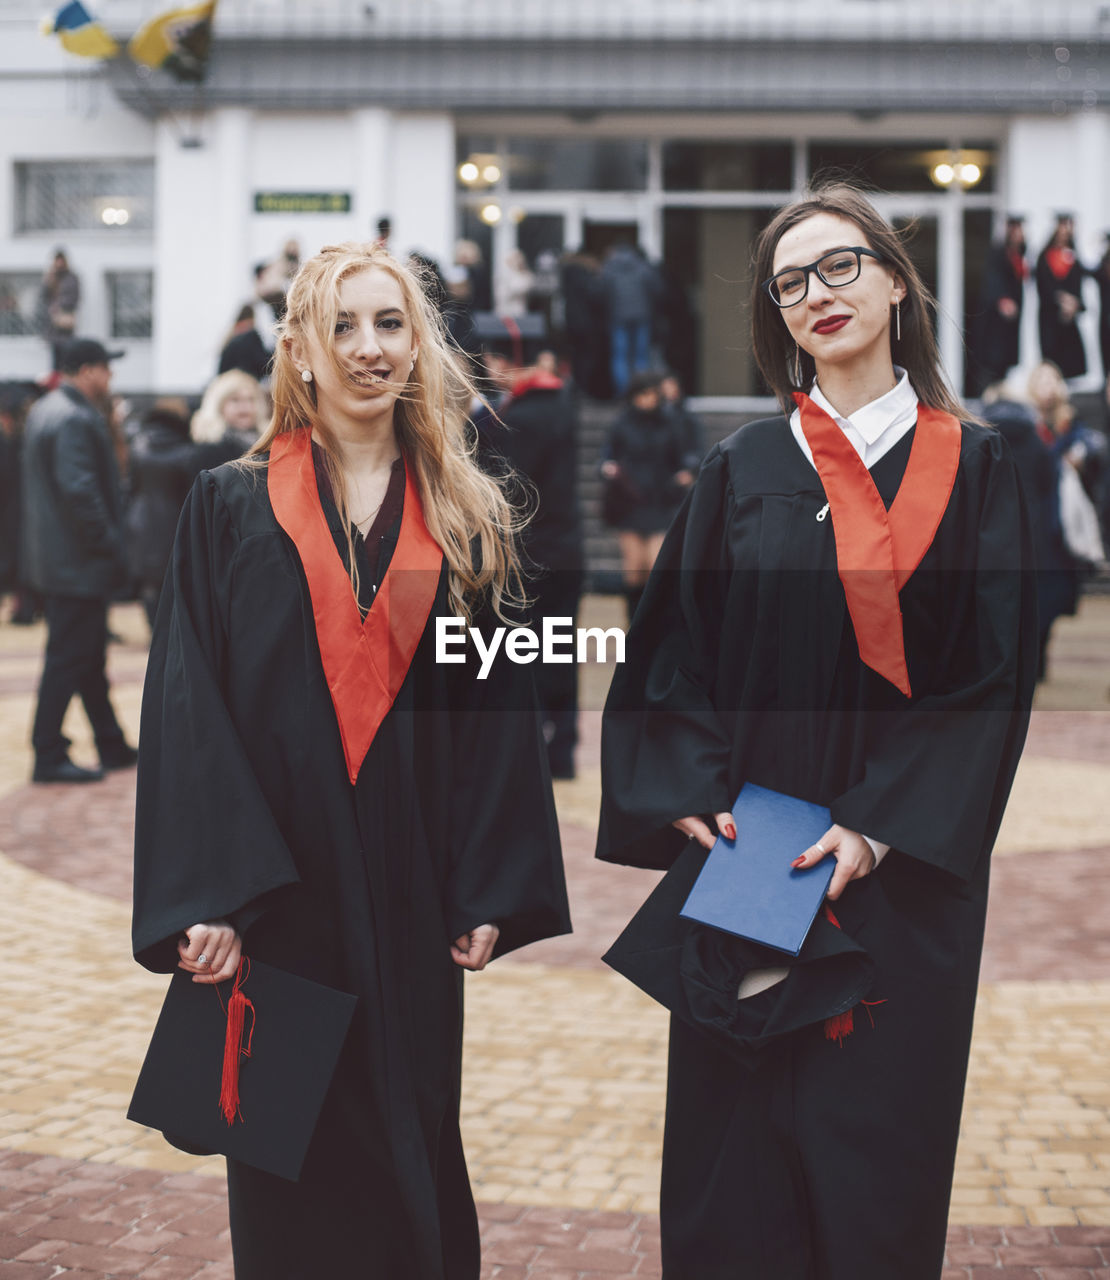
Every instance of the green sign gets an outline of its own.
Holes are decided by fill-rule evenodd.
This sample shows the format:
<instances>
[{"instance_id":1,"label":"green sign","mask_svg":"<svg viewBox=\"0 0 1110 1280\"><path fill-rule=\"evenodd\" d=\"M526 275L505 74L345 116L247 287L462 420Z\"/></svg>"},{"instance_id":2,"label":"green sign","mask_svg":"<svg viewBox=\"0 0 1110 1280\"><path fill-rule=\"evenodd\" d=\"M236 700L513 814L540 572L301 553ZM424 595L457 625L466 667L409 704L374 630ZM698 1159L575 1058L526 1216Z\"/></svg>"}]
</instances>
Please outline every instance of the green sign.
<instances>
[{"instance_id":1,"label":"green sign","mask_svg":"<svg viewBox=\"0 0 1110 1280\"><path fill-rule=\"evenodd\" d=\"M351 209L351 195L347 192L256 192L254 196L254 208L256 213L301 214L349 213Z\"/></svg>"}]
</instances>

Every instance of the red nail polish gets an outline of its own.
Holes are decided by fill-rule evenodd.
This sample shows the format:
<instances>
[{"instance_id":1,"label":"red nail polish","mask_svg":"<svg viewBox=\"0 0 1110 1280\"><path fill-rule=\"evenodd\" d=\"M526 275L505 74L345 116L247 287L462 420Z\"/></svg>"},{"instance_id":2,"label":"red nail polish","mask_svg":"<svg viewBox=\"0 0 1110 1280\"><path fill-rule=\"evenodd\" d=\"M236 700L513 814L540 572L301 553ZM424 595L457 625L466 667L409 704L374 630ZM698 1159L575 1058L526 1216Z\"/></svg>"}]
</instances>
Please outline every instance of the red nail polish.
<instances>
[{"instance_id":1,"label":"red nail polish","mask_svg":"<svg viewBox=\"0 0 1110 1280\"><path fill-rule=\"evenodd\" d=\"M796 858L791 864L792 868L796 869L805 864L805 855L803 854Z\"/></svg>"},{"instance_id":2,"label":"red nail polish","mask_svg":"<svg viewBox=\"0 0 1110 1280\"><path fill-rule=\"evenodd\" d=\"M724 826L724 833L727 839L731 841L735 841L737 834L735 826L733 823L726 823Z\"/></svg>"}]
</instances>

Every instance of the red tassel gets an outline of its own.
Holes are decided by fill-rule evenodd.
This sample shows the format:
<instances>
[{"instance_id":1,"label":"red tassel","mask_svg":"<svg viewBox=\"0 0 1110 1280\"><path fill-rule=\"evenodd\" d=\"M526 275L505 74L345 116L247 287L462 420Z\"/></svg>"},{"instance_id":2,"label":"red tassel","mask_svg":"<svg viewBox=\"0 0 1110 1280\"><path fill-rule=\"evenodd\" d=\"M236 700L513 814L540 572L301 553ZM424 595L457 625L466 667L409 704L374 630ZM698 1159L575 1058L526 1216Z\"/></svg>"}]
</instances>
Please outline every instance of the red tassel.
<instances>
[{"instance_id":1,"label":"red tassel","mask_svg":"<svg viewBox=\"0 0 1110 1280\"><path fill-rule=\"evenodd\" d=\"M242 1120L240 1108L239 1085L240 1059L251 1055L255 1015L253 1003L243 994L242 987L249 974L250 964L246 957L242 957L226 1012L227 1018L221 1086L220 1109L230 1127L236 1119ZM252 1022L246 1046L242 1043L247 1008L251 1010Z\"/></svg>"},{"instance_id":2,"label":"red tassel","mask_svg":"<svg viewBox=\"0 0 1110 1280\"><path fill-rule=\"evenodd\" d=\"M835 1040L841 1047L846 1038L854 1032L854 1018L852 1008L842 1013L827 1018L824 1023L825 1038L829 1040ZM832 925L838 929L842 927L827 902L823 905L826 917Z\"/></svg>"},{"instance_id":3,"label":"red tassel","mask_svg":"<svg viewBox=\"0 0 1110 1280\"><path fill-rule=\"evenodd\" d=\"M854 1022L853 1009L844 1012L826 1019L824 1023L825 1037L829 1040L836 1040L841 1046L845 1038L854 1031Z\"/></svg>"}]
</instances>

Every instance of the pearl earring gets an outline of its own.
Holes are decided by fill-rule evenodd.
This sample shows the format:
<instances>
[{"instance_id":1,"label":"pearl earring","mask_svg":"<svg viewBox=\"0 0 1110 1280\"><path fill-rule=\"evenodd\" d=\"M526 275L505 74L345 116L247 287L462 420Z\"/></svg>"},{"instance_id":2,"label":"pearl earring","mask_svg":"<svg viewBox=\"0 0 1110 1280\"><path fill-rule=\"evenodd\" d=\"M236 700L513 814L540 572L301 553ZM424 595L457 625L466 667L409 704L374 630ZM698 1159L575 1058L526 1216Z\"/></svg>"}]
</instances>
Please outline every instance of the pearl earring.
<instances>
[{"instance_id":1,"label":"pearl earring","mask_svg":"<svg viewBox=\"0 0 1110 1280\"><path fill-rule=\"evenodd\" d=\"M310 369L306 368L301 371L301 378L304 383L311 383L313 380L313 375Z\"/></svg>"}]
</instances>

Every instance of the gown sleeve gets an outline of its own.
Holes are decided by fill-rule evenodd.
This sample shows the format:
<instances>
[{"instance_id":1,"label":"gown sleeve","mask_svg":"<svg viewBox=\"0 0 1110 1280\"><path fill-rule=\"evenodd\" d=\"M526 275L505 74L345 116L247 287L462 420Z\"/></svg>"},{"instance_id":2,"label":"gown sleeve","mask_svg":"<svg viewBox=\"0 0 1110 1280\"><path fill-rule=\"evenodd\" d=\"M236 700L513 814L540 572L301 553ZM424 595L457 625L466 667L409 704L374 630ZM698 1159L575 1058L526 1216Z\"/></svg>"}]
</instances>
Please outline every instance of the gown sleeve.
<instances>
[{"instance_id":1,"label":"gown sleeve","mask_svg":"<svg viewBox=\"0 0 1110 1280\"><path fill-rule=\"evenodd\" d=\"M729 811L735 798L729 791L730 737L712 702L712 684L729 570L725 532L729 503L727 463L715 447L670 527L629 631L625 663L617 667L605 708L602 730L602 803L597 852L601 860L659 869L670 867L686 839L669 825L680 817Z\"/></svg>"},{"instance_id":2,"label":"gown sleeve","mask_svg":"<svg viewBox=\"0 0 1110 1280\"><path fill-rule=\"evenodd\" d=\"M451 862L447 890L447 920L452 940L478 926L495 922L500 930L495 957L544 938L571 932L562 854L546 751L531 667L509 661L501 647L485 680L478 680L478 664L469 657L465 665L451 668L452 751L455 765L451 807ZM489 644L495 621L485 618L476 621Z\"/></svg>"},{"instance_id":3,"label":"gown sleeve","mask_svg":"<svg viewBox=\"0 0 1110 1280\"><path fill-rule=\"evenodd\" d=\"M153 971L170 972L177 964L176 941L185 928L202 921L229 917L240 931L262 912L265 896L298 880L293 860L254 774L224 696L229 640L227 621L238 538L212 475L204 472L193 486L181 517L154 630L143 696L138 765L132 941L136 960Z\"/></svg>"},{"instance_id":4,"label":"gown sleeve","mask_svg":"<svg viewBox=\"0 0 1110 1280\"><path fill-rule=\"evenodd\" d=\"M968 530L964 566L948 570L952 603L943 638L947 672L937 687L898 710L877 714L879 724L868 751L862 778L830 804L834 822L868 835L920 860L969 880L995 840L1024 743L1036 679L1037 631L1033 550L1016 468L1002 438L993 433L974 527Z\"/></svg>"}]
</instances>

